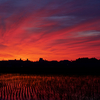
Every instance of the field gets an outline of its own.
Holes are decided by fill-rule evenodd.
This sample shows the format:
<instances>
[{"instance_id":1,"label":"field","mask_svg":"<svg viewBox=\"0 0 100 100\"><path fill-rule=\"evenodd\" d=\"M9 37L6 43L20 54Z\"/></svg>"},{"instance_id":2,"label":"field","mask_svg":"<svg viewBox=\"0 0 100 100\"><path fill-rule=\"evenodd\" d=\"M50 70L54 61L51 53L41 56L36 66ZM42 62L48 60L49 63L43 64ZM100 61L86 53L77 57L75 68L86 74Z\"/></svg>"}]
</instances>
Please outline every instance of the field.
<instances>
[{"instance_id":1,"label":"field","mask_svg":"<svg viewBox=\"0 0 100 100\"><path fill-rule=\"evenodd\" d=\"M75 76L53 76L47 75L49 76L29 75L11 74L1 74L0 77L0 100L100 100L100 77L98 76L83 76L79 77Z\"/></svg>"}]
</instances>

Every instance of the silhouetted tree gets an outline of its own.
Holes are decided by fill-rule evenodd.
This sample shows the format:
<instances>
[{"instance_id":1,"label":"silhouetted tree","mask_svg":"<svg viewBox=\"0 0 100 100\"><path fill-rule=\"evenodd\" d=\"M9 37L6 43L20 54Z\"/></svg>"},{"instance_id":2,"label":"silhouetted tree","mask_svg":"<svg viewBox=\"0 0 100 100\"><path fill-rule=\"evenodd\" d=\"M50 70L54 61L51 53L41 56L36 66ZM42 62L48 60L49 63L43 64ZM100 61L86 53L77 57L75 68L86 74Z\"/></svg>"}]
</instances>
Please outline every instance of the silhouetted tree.
<instances>
[{"instance_id":1,"label":"silhouetted tree","mask_svg":"<svg viewBox=\"0 0 100 100\"><path fill-rule=\"evenodd\" d=\"M29 61L28 58L27 61Z\"/></svg>"},{"instance_id":2,"label":"silhouetted tree","mask_svg":"<svg viewBox=\"0 0 100 100\"><path fill-rule=\"evenodd\" d=\"M42 57L41 59L40 57L39 62L43 62L44 61Z\"/></svg>"},{"instance_id":3,"label":"silhouetted tree","mask_svg":"<svg viewBox=\"0 0 100 100\"><path fill-rule=\"evenodd\" d=\"M15 60L17 61L13 60L5 61L0 61L0 73L4 73L2 72L6 73L6 72L10 73L8 72L15 73L13 72L17 73L15 72L22 73L31 73L40 74L40 73L44 74L48 73L47 74L51 73L49 74L61 74L59 73L65 74L63 73L68 74L66 73L74 74L74 73L76 74L81 73L85 74L86 71L87 75L90 71L91 73L93 72L98 73L100 74L99 70L100 64L100 60L98 60L95 58L90 58L92 59L86 58L80 58L75 61L73 61L63 60L59 62L57 61L51 61L43 60L43 58L40 58L39 61L33 62L32 62L27 59L26 61L22 61L20 57L20 60Z\"/></svg>"}]
</instances>

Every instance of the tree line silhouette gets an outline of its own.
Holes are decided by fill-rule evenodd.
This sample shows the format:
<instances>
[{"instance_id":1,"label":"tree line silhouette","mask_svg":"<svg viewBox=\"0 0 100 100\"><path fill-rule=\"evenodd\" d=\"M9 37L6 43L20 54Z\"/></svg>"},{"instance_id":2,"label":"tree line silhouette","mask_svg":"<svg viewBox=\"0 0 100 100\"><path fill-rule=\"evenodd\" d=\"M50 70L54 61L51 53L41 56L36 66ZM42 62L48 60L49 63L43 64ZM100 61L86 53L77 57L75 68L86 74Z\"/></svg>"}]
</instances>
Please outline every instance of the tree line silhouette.
<instances>
[{"instance_id":1,"label":"tree line silhouette","mask_svg":"<svg viewBox=\"0 0 100 100\"><path fill-rule=\"evenodd\" d=\"M28 59L25 61L24 61L20 59L21 60L17 60L15 59L16 60L0 61L0 71L1 75L3 73L12 73L27 74L41 74L45 75L50 74L54 74L61 75L59 74L66 75L99 75L100 73L100 60L99 60L95 58L79 58L74 61L64 60L58 61L60 62L56 61L51 61L43 60L43 58L40 58L39 61L37 61L33 62L28 60Z\"/></svg>"}]
</instances>

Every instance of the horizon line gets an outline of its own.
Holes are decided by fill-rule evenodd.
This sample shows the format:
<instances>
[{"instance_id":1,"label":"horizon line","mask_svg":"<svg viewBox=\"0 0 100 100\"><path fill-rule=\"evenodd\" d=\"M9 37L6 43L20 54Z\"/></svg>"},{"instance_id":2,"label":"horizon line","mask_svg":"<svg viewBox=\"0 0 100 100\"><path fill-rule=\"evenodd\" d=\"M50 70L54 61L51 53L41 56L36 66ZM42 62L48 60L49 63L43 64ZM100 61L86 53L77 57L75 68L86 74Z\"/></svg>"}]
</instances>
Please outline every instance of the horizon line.
<instances>
[{"instance_id":1,"label":"horizon line","mask_svg":"<svg viewBox=\"0 0 100 100\"><path fill-rule=\"evenodd\" d=\"M12 61L16 60L15 61L17 60L18 61L22 60L20 61L27 61L36 62L40 60L41 59L43 59L45 61L58 61L57 62L66 60L71 61L76 61L78 59L86 58L91 59L96 58L94 59L100 60L100 59L98 59L95 57L90 57L92 58L88 57L80 57L74 60L70 60L66 59L60 60L59 61L57 60L50 60L44 59L40 57L39 60L35 60L35 61L30 60L27 58L26 60L21 58L19 59L7 59L9 60L4 59L0 60L1 61L9 61L14 60Z\"/></svg>"}]
</instances>

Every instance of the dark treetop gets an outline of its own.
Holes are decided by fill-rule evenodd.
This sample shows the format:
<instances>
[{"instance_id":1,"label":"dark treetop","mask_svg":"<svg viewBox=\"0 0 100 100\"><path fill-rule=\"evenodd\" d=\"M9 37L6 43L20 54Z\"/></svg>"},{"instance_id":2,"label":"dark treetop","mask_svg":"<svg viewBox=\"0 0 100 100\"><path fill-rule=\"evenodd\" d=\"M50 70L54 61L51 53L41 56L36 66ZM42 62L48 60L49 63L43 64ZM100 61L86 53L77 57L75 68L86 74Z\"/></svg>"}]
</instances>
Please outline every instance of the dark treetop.
<instances>
[{"instance_id":1,"label":"dark treetop","mask_svg":"<svg viewBox=\"0 0 100 100\"><path fill-rule=\"evenodd\" d=\"M32 62L27 59L26 61L18 60L14 59L16 60L2 61L0 61L0 73L13 73L28 74L41 74L45 75L50 74L65 75L99 75L100 73L100 60L98 60L95 58L80 58L75 60L75 61L64 60L57 62L59 61L51 61L43 60L43 58L40 58L39 61L33 62Z\"/></svg>"}]
</instances>

